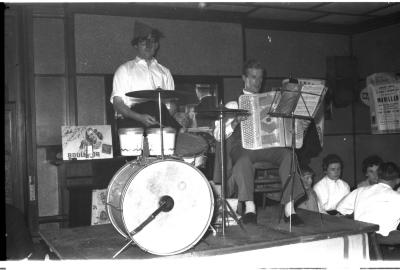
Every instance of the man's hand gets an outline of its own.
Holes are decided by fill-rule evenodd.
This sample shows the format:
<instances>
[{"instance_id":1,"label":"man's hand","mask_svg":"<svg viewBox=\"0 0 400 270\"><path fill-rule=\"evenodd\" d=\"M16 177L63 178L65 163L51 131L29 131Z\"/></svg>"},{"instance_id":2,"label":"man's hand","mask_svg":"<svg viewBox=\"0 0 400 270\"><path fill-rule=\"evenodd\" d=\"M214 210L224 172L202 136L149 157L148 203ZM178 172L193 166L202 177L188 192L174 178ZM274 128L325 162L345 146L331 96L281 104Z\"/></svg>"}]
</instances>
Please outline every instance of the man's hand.
<instances>
[{"instance_id":1,"label":"man's hand","mask_svg":"<svg viewBox=\"0 0 400 270\"><path fill-rule=\"evenodd\" d=\"M147 114L141 114L138 120L139 121L145 125L147 127L153 125L159 124L160 123L156 121L155 118Z\"/></svg>"},{"instance_id":2,"label":"man's hand","mask_svg":"<svg viewBox=\"0 0 400 270\"><path fill-rule=\"evenodd\" d=\"M247 116L238 116L234 118L231 124L232 129L235 129L238 124L242 121L246 120L247 118Z\"/></svg>"}]
</instances>

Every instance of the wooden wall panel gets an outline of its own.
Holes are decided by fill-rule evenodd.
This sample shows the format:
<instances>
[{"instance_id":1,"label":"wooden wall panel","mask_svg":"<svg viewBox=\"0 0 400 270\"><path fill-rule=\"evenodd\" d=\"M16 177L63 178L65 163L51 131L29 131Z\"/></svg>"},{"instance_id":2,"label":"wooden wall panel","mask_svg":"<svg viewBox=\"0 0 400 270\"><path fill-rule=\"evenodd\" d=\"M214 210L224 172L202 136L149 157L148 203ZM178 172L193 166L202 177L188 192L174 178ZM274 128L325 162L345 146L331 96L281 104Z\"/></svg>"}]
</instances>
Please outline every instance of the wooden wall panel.
<instances>
[{"instance_id":1,"label":"wooden wall panel","mask_svg":"<svg viewBox=\"0 0 400 270\"><path fill-rule=\"evenodd\" d=\"M225 102L227 102L234 99L235 98L240 94L243 89L244 84L242 78L238 76L236 79L236 77L226 78L224 80L224 92ZM268 79L264 79L263 91L269 91L274 87L280 87L281 85L281 80L275 79L270 79L266 78Z\"/></svg>"},{"instance_id":2,"label":"wooden wall panel","mask_svg":"<svg viewBox=\"0 0 400 270\"><path fill-rule=\"evenodd\" d=\"M238 77L239 78L226 78L223 80L224 88L224 101L225 103L233 100L240 94L243 89L243 83L242 79Z\"/></svg>"},{"instance_id":3,"label":"wooden wall panel","mask_svg":"<svg viewBox=\"0 0 400 270\"><path fill-rule=\"evenodd\" d=\"M89 77L77 76L77 102L78 108L77 113L78 125L101 125L106 124L106 109L105 104L107 97L105 97L104 77Z\"/></svg>"},{"instance_id":4,"label":"wooden wall panel","mask_svg":"<svg viewBox=\"0 0 400 270\"><path fill-rule=\"evenodd\" d=\"M65 59L64 36L64 23L63 19L49 18L34 18L33 22L34 40L34 72L37 74L63 74L65 71Z\"/></svg>"},{"instance_id":5,"label":"wooden wall panel","mask_svg":"<svg viewBox=\"0 0 400 270\"><path fill-rule=\"evenodd\" d=\"M310 165L311 168L315 171L316 175L316 182L320 180L324 175L322 168L322 162L323 158L330 154L336 154L343 160L344 166L342 174L343 175L342 179L346 181L350 186L350 187L354 186L354 177L353 142L353 136L324 136L324 146L322 151L319 156L312 159Z\"/></svg>"},{"instance_id":6,"label":"wooden wall panel","mask_svg":"<svg viewBox=\"0 0 400 270\"><path fill-rule=\"evenodd\" d=\"M59 188L57 168L56 166L50 164L48 160L46 160L46 148L37 148L37 158L38 194L37 192L38 200L39 216L48 216L55 215L59 214Z\"/></svg>"},{"instance_id":7,"label":"wooden wall panel","mask_svg":"<svg viewBox=\"0 0 400 270\"><path fill-rule=\"evenodd\" d=\"M381 28L376 30L354 35L353 40L354 55L358 58L359 73L361 77L365 77L373 73L380 72L400 72L400 24L389 26L390 27Z\"/></svg>"},{"instance_id":8,"label":"wooden wall panel","mask_svg":"<svg viewBox=\"0 0 400 270\"><path fill-rule=\"evenodd\" d=\"M158 28L166 36L160 41L161 45L157 57L160 63L169 68L174 75L236 75L240 74L242 58L242 32L239 24L157 19L123 17L113 16L76 14L75 19L76 61L78 73L114 73L118 66L134 57L134 51L130 44L133 34L134 21L138 20Z\"/></svg>"},{"instance_id":9,"label":"wooden wall panel","mask_svg":"<svg viewBox=\"0 0 400 270\"><path fill-rule=\"evenodd\" d=\"M366 105L361 102L357 102L352 106L354 106L355 114L354 120L355 122L355 134L366 133L371 133L370 109L368 105Z\"/></svg>"},{"instance_id":10,"label":"wooden wall panel","mask_svg":"<svg viewBox=\"0 0 400 270\"><path fill-rule=\"evenodd\" d=\"M332 109L331 119L326 119L325 122L325 126L324 133L325 135L330 134L341 134L345 133L347 134L351 134L353 133L352 112L352 108L353 107L349 106L342 108L337 108L333 106Z\"/></svg>"},{"instance_id":11,"label":"wooden wall panel","mask_svg":"<svg viewBox=\"0 0 400 270\"><path fill-rule=\"evenodd\" d=\"M37 77L35 80L35 88L36 94L35 98L36 116L36 136L38 145L61 145L61 126L66 124L66 96L65 81L64 77Z\"/></svg>"},{"instance_id":12,"label":"wooden wall panel","mask_svg":"<svg viewBox=\"0 0 400 270\"><path fill-rule=\"evenodd\" d=\"M268 76L277 77L282 77L289 76L290 72L294 77L321 78L326 76L326 56L345 56L350 55L349 44L349 38L344 35L323 34L313 33L298 32L246 29L245 35L246 37L246 58L254 58L259 59L266 68L268 72Z\"/></svg>"},{"instance_id":13,"label":"wooden wall panel","mask_svg":"<svg viewBox=\"0 0 400 270\"><path fill-rule=\"evenodd\" d=\"M17 73L19 67L18 63L17 46L16 48L17 40L17 20L16 16L9 16L5 15L4 18L4 84L5 88L3 90L4 92L5 102L13 102L17 101L17 91L14 90L18 88L19 79Z\"/></svg>"},{"instance_id":14,"label":"wooden wall panel","mask_svg":"<svg viewBox=\"0 0 400 270\"><path fill-rule=\"evenodd\" d=\"M355 116L354 118L355 120L355 132L356 134L363 133L371 133L370 111L370 110L369 106L363 103L360 98L360 93L362 89L366 87L365 81L363 80L358 83L358 90L359 90L356 95L357 101L353 103Z\"/></svg>"}]
</instances>

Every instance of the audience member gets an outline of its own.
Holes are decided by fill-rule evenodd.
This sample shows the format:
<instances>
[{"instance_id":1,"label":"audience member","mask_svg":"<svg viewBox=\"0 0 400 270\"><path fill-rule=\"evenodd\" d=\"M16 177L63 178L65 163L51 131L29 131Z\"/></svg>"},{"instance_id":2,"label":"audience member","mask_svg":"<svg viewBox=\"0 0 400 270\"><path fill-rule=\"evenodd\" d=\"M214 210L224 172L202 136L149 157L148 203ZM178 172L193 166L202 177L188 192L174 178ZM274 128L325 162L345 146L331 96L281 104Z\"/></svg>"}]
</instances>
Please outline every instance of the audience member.
<instances>
[{"instance_id":1,"label":"audience member","mask_svg":"<svg viewBox=\"0 0 400 270\"><path fill-rule=\"evenodd\" d=\"M379 225L379 231L376 232L385 237L389 236L400 244L400 232L398 227L400 222L400 194L392 189L395 184L398 176L398 172L394 163L389 162L387 163L382 163L378 169L378 175L379 179L377 184L358 188L353 191L349 194L338 204L337 211L344 215L348 215L354 212L354 219L365 222L377 224Z\"/></svg>"},{"instance_id":2,"label":"audience member","mask_svg":"<svg viewBox=\"0 0 400 270\"><path fill-rule=\"evenodd\" d=\"M377 170L379 166L383 161L380 157L376 155L371 155L373 156L369 156L363 160L362 165L362 171L364 174L366 178L364 181L360 182L357 186L358 188L360 187L367 186L378 183L378 179Z\"/></svg>"},{"instance_id":3,"label":"audience member","mask_svg":"<svg viewBox=\"0 0 400 270\"><path fill-rule=\"evenodd\" d=\"M340 178L342 173L343 163L342 159L336 154L328 154L323 160L322 164L323 170L326 175L317 183L315 184L314 189L317 195L319 204L319 211L322 213L327 213L333 215L337 214L336 208L341 199L347 195L350 191L350 188L348 184Z\"/></svg>"},{"instance_id":4,"label":"audience member","mask_svg":"<svg viewBox=\"0 0 400 270\"><path fill-rule=\"evenodd\" d=\"M301 179L306 192L306 196L305 196L304 200L302 200L298 206L298 208L316 212L319 212L318 201L317 196L315 192L312 187L313 187L313 183L315 175L314 171L309 167L305 166L301 168Z\"/></svg>"},{"instance_id":5,"label":"audience member","mask_svg":"<svg viewBox=\"0 0 400 270\"><path fill-rule=\"evenodd\" d=\"M394 173L394 176L392 176L397 178L394 180L394 184L393 189L396 191L400 192L400 169L396 164L392 162L388 162L389 165L387 166L391 167Z\"/></svg>"}]
</instances>

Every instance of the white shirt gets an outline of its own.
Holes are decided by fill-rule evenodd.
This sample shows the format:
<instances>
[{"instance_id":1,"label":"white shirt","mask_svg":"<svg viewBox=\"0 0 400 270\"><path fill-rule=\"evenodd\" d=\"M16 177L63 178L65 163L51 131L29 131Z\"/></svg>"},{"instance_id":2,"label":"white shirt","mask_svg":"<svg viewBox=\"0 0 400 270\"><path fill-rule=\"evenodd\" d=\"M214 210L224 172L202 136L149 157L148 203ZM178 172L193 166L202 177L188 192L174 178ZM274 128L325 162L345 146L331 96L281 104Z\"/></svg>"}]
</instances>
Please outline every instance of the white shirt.
<instances>
[{"instance_id":1,"label":"white shirt","mask_svg":"<svg viewBox=\"0 0 400 270\"><path fill-rule=\"evenodd\" d=\"M121 65L115 72L113 80L113 90L110 98L110 102L113 103L114 96L122 97L125 104L129 107L137 103L145 101L142 99L134 98L126 96L125 94L132 91L143 90L150 90L158 88L161 88L165 90L174 90L175 87L173 79L169 69L159 64L156 59L153 58L149 66L145 60L138 57Z\"/></svg>"},{"instance_id":2,"label":"white shirt","mask_svg":"<svg viewBox=\"0 0 400 270\"><path fill-rule=\"evenodd\" d=\"M319 182L315 184L313 188L317 195L319 203L320 211L322 213L327 213L325 211L336 210L337 205L342 199L344 197L350 192L350 188L348 184L344 181L340 179L336 180L333 180L326 176L319 181Z\"/></svg>"},{"instance_id":3,"label":"white shirt","mask_svg":"<svg viewBox=\"0 0 400 270\"><path fill-rule=\"evenodd\" d=\"M378 233L386 237L391 231L396 230L396 229L400 222L400 194L392 189L389 185L382 183L372 185L355 189L338 204L337 211L345 215L350 214L354 212L354 219L360 221L377 224L379 225L379 229Z\"/></svg>"},{"instance_id":4,"label":"white shirt","mask_svg":"<svg viewBox=\"0 0 400 270\"><path fill-rule=\"evenodd\" d=\"M229 138L232 134L234 130L233 129L231 125L232 121L233 123L234 118L229 118L226 120L225 127L225 139ZM220 124L218 119L215 123L214 136L217 141L220 141ZM225 107L229 109L238 109L239 107L238 102L236 101L231 101L227 103L226 103ZM243 90L243 93L246 94L255 94L244 90Z\"/></svg>"}]
</instances>

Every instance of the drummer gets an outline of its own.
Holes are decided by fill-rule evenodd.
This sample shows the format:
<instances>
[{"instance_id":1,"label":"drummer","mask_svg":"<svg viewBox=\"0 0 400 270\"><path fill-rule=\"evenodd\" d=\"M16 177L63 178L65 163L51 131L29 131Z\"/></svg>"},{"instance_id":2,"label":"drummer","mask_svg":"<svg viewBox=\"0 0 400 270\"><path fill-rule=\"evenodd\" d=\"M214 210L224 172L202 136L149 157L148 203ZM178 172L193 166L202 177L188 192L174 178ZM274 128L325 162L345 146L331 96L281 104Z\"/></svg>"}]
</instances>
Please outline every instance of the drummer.
<instances>
[{"instance_id":1,"label":"drummer","mask_svg":"<svg viewBox=\"0 0 400 270\"><path fill-rule=\"evenodd\" d=\"M145 128L154 127L159 127L158 102L142 99L129 97L124 94L129 92L143 90L153 90L159 88L166 90L175 90L174 81L168 68L161 65L154 57L159 47L159 41L163 34L158 30L140 22L135 22L134 31L134 35L131 43L137 54L135 58L119 66L114 75L113 82L113 88L110 101L113 105L116 115L118 128L141 127ZM162 104L162 113L163 117L162 122L163 126L171 127L178 130L183 127L170 115L168 110L164 104Z\"/></svg>"}]
</instances>

